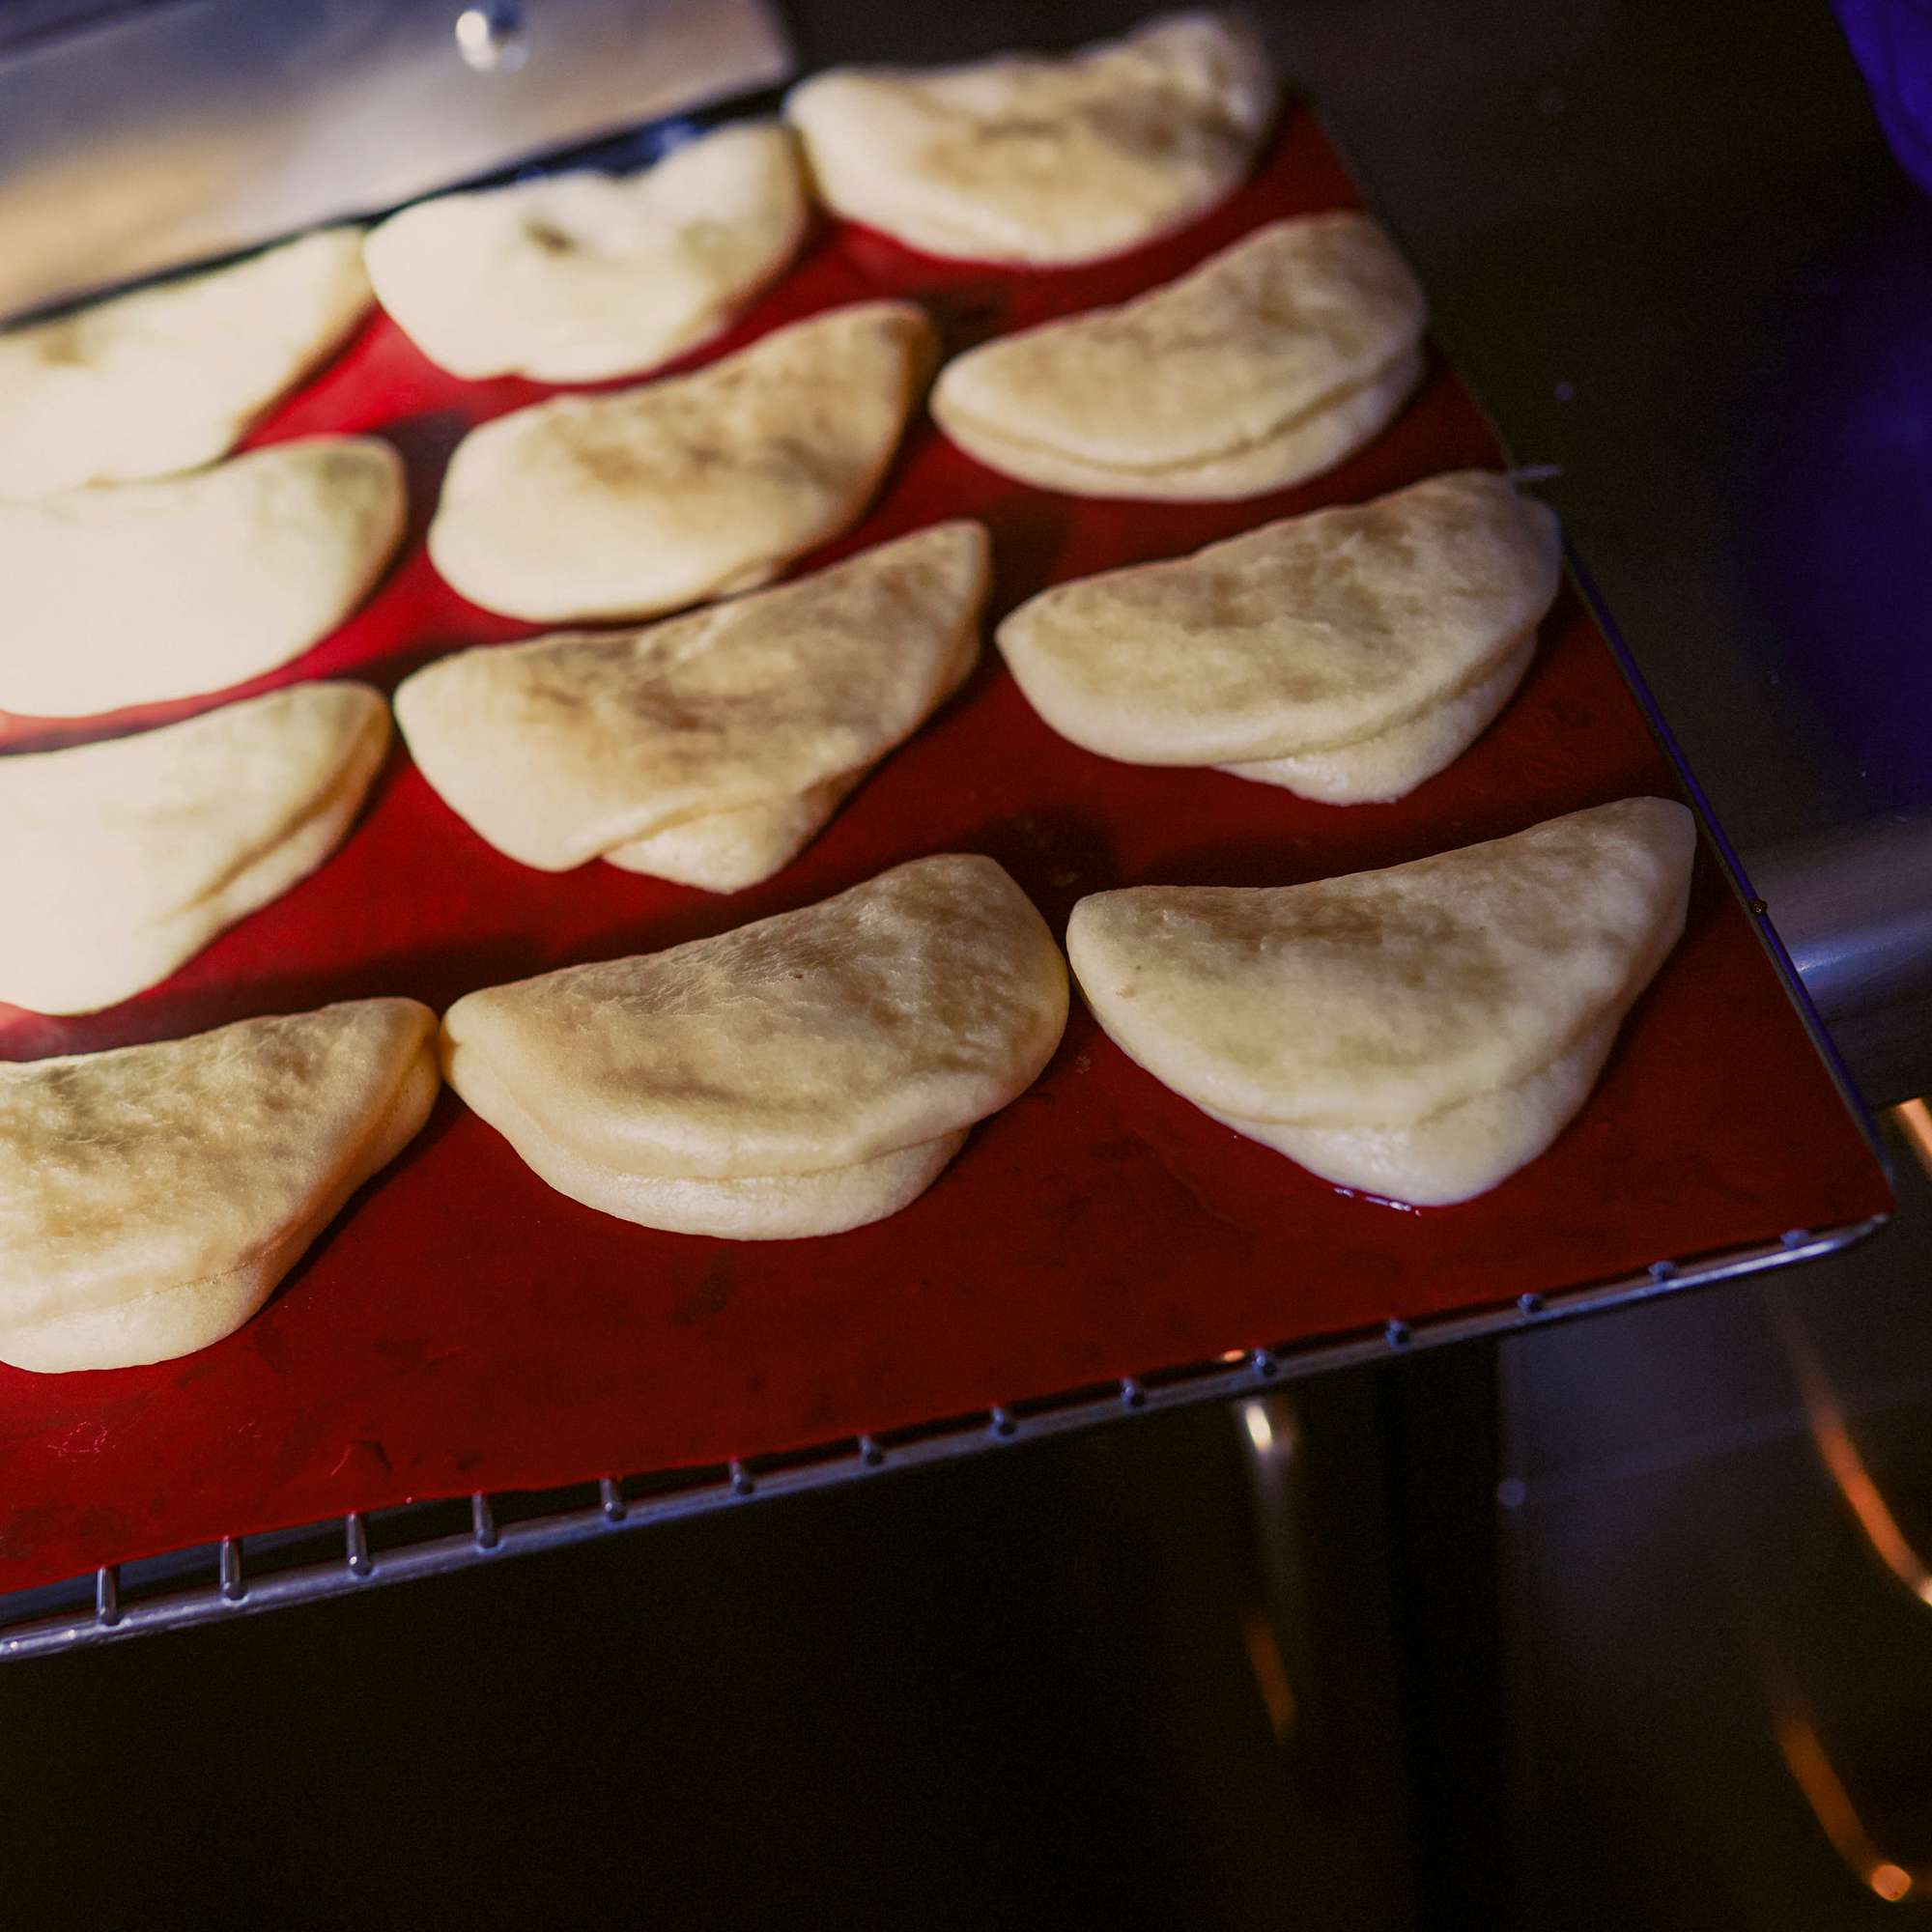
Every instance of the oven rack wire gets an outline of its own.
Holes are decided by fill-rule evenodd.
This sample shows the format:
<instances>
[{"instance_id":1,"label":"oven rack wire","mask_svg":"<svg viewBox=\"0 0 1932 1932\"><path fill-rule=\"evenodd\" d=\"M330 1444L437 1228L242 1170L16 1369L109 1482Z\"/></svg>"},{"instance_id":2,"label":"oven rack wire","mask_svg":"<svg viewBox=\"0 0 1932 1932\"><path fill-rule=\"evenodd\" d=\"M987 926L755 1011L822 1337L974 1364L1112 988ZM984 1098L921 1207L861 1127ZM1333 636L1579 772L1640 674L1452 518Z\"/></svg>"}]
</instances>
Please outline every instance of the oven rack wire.
<instances>
[{"instance_id":1,"label":"oven rack wire","mask_svg":"<svg viewBox=\"0 0 1932 1932\"><path fill-rule=\"evenodd\" d=\"M1383 1360L1417 1348L1513 1333L1569 1316L1603 1311L1822 1257L1854 1244L1884 1224L1876 1216L1824 1231L1792 1229L1775 1240L1686 1263L1659 1260L1640 1272L1548 1296L1526 1293L1498 1308L1409 1321L1392 1318L1380 1331L1292 1345L1232 1349L1214 1359L880 1435L864 1435L799 1452L653 1475L614 1477L541 1492L498 1492L348 1515L287 1531L238 1537L0 1598L0 1662L71 1652L107 1642L344 1596L796 1493L830 1488L1122 1418L1242 1395L1300 1376Z\"/></svg>"}]
</instances>

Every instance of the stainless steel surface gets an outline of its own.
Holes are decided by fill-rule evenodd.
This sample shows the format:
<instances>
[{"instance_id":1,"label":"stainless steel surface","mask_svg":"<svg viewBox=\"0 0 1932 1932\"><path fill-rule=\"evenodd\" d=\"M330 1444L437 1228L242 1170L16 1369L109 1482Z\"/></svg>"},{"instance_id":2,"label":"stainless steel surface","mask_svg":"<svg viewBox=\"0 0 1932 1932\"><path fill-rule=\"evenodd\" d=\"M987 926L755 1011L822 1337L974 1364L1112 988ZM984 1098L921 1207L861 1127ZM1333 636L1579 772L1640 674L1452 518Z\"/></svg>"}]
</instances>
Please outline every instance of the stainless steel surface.
<instances>
[{"instance_id":1,"label":"stainless steel surface","mask_svg":"<svg viewBox=\"0 0 1932 1932\"><path fill-rule=\"evenodd\" d=\"M1887 814L1772 846L1750 860L1750 881L1764 899L1811 997L1852 1067L1868 1101L1891 1105L1924 1092L1932 1055L1932 814Z\"/></svg>"},{"instance_id":2,"label":"stainless steel surface","mask_svg":"<svg viewBox=\"0 0 1932 1932\"><path fill-rule=\"evenodd\" d=\"M0 42L0 319L184 263L236 251L318 222L366 213L534 155L779 83L793 70L786 34L764 0L521 0L466 8L452 0L329 0L327 5L267 6L252 0L168 0L168 4L42 12L35 34Z\"/></svg>"},{"instance_id":3,"label":"stainless steel surface","mask_svg":"<svg viewBox=\"0 0 1932 1932\"><path fill-rule=\"evenodd\" d=\"M521 67L528 56L527 23L521 7L506 0L497 0L489 7L467 7L455 21L454 34L461 56L474 71L486 72Z\"/></svg>"},{"instance_id":4,"label":"stainless steel surface","mask_svg":"<svg viewBox=\"0 0 1932 1932\"><path fill-rule=\"evenodd\" d=\"M1752 881L1771 905L1774 917L1812 997L1826 1017L1890 1001L1920 984L1932 958L1932 816L1896 816L1833 830L1769 849L1753 861Z\"/></svg>"},{"instance_id":5,"label":"stainless steel surface","mask_svg":"<svg viewBox=\"0 0 1932 1932\"><path fill-rule=\"evenodd\" d=\"M1862 1239L1880 1224L1869 1222L1836 1230L1789 1230L1778 1241L1698 1263L1661 1259L1639 1273L1548 1298L1530 1295L1495 1311L1413 1322L1392 1321L1379 1334L1287 1349L1263 1348L1154 1378L1127 1378L1109 1390L1014 1410L1003 1406L954 1426L894 1437L867 1437L752 1467L739 1462L632 1496L614 1477L598 1481L595 1499L509 1520L490 1495L471 1496L468 1530L377 1545L371 1526L411 1520L412 1510L349 1515L340 1523L341 1556L250 1576L243 1564L243 1539L229 1538L216 1548L212 1578L141 1597L129 1596L114 1567L97 1573L88 1603L47 1611L49 1598L84 1592L60 1586L0 1598L0 1662L74 1651L98 1643L350 1594L380 1583L409 1581L513 1554L532 1553L769 1497L839 1486L884 1471L926 1464L1118 1419L1231 1398L1305 1375L1374 1363L1435 1345L1519 1333L1569 1316L1605 1311L1831 1255Z\"/></svg>"}]
</instances>

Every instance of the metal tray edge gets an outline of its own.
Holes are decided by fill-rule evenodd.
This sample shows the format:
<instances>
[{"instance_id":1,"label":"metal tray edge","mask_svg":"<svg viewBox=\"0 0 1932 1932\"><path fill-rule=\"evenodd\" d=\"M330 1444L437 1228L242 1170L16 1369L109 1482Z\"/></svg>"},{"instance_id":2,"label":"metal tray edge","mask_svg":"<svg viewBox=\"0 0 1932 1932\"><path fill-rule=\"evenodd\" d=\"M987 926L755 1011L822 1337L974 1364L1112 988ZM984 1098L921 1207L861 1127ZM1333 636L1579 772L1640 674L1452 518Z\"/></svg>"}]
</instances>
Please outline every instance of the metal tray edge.
<instances>
[{"instance_id":1,"label":"metal tray edge","mask_svg":"<svg viewBox=\"0 0 1932 1932\"><path fill-rule=\"evenodd\" d=\"M1236 1350L1211 1362L1158 1371L1011 1410L998 1406L933 1431L842 1440L757 1463L692 1472L692 1481L643 1497L627 1496L619 1478L599 1478L597 1501L499 1522L491 1493L471 1495L471 1530L372 1548L370 1522L406 1516L411 1508L327 1520L307 1528L337 1537L342 1555L248 1577L243 1538L205 1547L213 1576L206 1582L124 1602L115 1566L94 1573L91 1606L7 1621L7 1599L0 1595L0 1662L75 1652L100 1643L330 1599L781 1496L825 1489L1131 1416L1255 1393L1309 1374L1375 1362L1435 1345L1499 1336L1823 1257L1864 1239L1889 1218L1882 1214L1822 1231L1789 1230L1776 1240L1690 1261L1658 1260L1644 1271L1545 1297L1532 1294L1479 1312L1387 1323L1384 1329L1294 1346Z\"/></svg>"},{"instance_id":2,"label":"metal tray edge","mask_svg":"<svg viewBox=\"0 0 1932 1932\"><path fill-rule=\"evenodd\" d=\"M1827 1069L1838 1094L1894 1192L1896 1182L1889 1150L1805 987L1801 974L1770 916L1767 902L1755 893L1741 856L1729 838L1649 689L1598 587L1573 548L1565 544L1566 564L1650 728L1680 778L1720 861L1728 884L1747 915L1811 1042Z\"/></svg>"}]
</instances>

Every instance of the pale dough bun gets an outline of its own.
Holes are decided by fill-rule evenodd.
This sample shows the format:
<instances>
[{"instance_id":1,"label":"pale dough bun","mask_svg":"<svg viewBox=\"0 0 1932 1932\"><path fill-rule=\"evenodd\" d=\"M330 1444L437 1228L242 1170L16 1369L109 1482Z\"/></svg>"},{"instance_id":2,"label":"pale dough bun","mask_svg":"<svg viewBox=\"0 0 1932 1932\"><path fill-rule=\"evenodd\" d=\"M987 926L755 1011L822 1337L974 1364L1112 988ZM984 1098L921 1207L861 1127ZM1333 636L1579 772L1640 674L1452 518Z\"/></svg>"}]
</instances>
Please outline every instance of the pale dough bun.
<instances>
[{"instance_id":1,"label":"pale dough bun","mask_svg":"<svg viewBox=\"0 0 1932 1932\"><path fill-rule=\"evenodd\" d=\"M1202 1110L1336 1184L1419 1207L1453 1205L1487 1191L1547 1151L1589 1097L1627 1013L1682 935L1687 894L1680 894L1635 964L1623 993L1565 1051L1520 1080L1483 1093L1407 1124L1313 1127L1239 1119L1205 1106Z\"/></svg>"},{"instance_id":2,"label":"pale dough bun","mask_svg":"<svg viewBox=\"0 0 1932 1932\"><path fill-rule=\"evenodd\" d=\"M407 512L402 460L388 443L373 438L326 436L274 443L184 476L80 491L0 507L0 576L10 611L0 639L0 711L75 716L182 697L229 687L281 667L331 633L367 595L401 541Z\"/></svg>"},{"instance_id":3,"label":"pale dough bun","mask_svg":"<svg viewBox=\"0 0 1932 1932\"><path fill-rule=\"evenodd\" d=\"M1535 655L1535 637L1532 631L1471 683L1413 718L1349 744L1260 761L1226 764L1218 768L1242 780L1277 785L1305 798L1337 805L1387 802L1402 798L1429 778L1445 769L1483 733L1512 697Z\"/></svg>"},{"instance_id":4,"label":"pale dough bun","mask_svg":"<svg viewBox=\"0 0 1932 1932\"><path fill-rule=\"evenodd\" d=\"M224 930L316 870L343 838L388 749L388 708L380 693L358 683L300 684L135 736L0 759L0 1000L51 1014L90 1011L127 999L162 980Z\"/></svg>"},{"instance_id":5,"label":"pale dough bun","mask_svg":"<svg viewBox=\"0 0 1932 1932\"><path fill-rule=\"evenodd\" d=\"M242 1021L197 1037L61 1059L0 1065L0 1360L42 1372L120 1367L173 1358L214 1343L244 1322L363 1181L394 1158L423 1125L439 1089L432 1012L409 999L356 1000L303 1014Z\"/></svg>"},{"instance_id":6,"label":"pale dough bun","mask_svg":"<svg viewBox=\"0 0 1932 1932\"><path fill-rule=\"evenodd\" d=\"M1421 350L1403 352L1383 373L1310 414L1286 423L1251 443L1218 456L1177 466L1125 471L1009 436L983 422L941 421L951 439L984 466L1009 477L1065 495L1129 500L1244 500L1325 472L1367 444L1394 418L1418 384L1425 361Z\"/></svg>"},{"instance_id":7,"label":"pale dough bun","mask_svg":"<svg viewBox=\"0 0 1932 1932\"><path fill-rule=\"evenodd\" d=\"M1561 555L1557 523L1547 506L1517 495L1504 475L1475 470L1440 474L1371 501L1283 520L1174 560L1129 567L1050 587L1014 611L998 628L997 643L1030 702L1060 734L1099 754L1146 764L1241 764L1362 745L1436 713L1520 656L1559 587ZM1420 742L1394 749L1388 769L1399 774Z\"/></svg>"},{"instance_id":8,"label":"pale dough bun","mask_svg":"<svg viewBox=\"0 0 1932 1932\"><path fill-rule=\"evenodd\" d=\"M587 171L552 174L499 187L442 196L406 209L376 227L364 241L364 261L381 303L434 363L469 381L515 374L550 383L592 382L643 371L713 335L785 267L803 241L809 217L796 145L785 128L761 123L726 127L680 146L649 169L622 178Z\"/></svg>"},{"instance_id":9,"label":"pale dough bun","mask_svg":"<svg viewBox=\"0 0 1932 1932\"><path fill-rule=\"evenodd\" d=\"M829 208L934 256L1037 265L1084 263L1130 248L1193 219L1229 194L1246 172L1272 119L1276 91L1267 56L1251 31L1236 19L1204 13L1176 14L1065 57L1009 54L965 66L923 71L884 68L833 70L794 87L784 110L803 137L818 194Z\"/></svg>"},{"instance_id":10,"label":"pale dough bun","mask_svg":"<svg viewBox=\"0 0 1932 1932\"><path fill-rule=\"evenodd\" d=\"M602 856L619 868L720 893L739 891L769 877L788 864L823 828L866 774L858 771L834 778L789 797L748 805L682 821L665 830L608 849Z\"/></svg>"},{"instance_id":11,"label":"pale dough bun","mask_svg":"<svg viewBox=\"0 0 1932 1932\"><path fill-rule=\"evenodd\" d=\"M755 586L858 520L876 491L933 367L937 339L923 311L911 302L878 301L837 308L777 330L702 370L612 394L556 398L480 425L456 447L428 540L435 566L456 590L481 607L536 623L646 616Z\"/></svg>"},{"instance_id":12,"label":"pale dough bun","mask_svg":"<svg viewBox=\"0 0 1932 1932\"><path fill-rule=\"evenodd\" d=\"M1345 1128L1293 1126L1241 1120L1203 1108L1213 1118L1282 1153L1323 1179L1369 1194L1420 1207L1451 1205L1486 1192L1546 1151L1587 1099L1614 1041L1622 1016L1620 1010L1591 1028L1575 1046L1514 1085L1489 1091L1409 1125Z\"/></svg>"},{"instance_id":13,"label":"pale dough bun","mask_svg":"<svg viewBox=\"0 0 1932 1932\"><path fill-rule=\"evenodd\" d=\"M818 829L867 768L911 735L966 676L978 657L980 614L989 581L989 540L980 524L957 520L875 547L801 580L629 633L557 637L459 652L414 673L396 693L397 717L417 764L437 792L496 847L525 865L560 871L601 855L623 867L726 890L752 883L778 868Z\"/></svg>"},{"instance_id":14,"label":"pale dough bun","mask_svg":"<svg viewBox=\"0 0 1932 1932\"><path fill-rule=\"evenodd\" d=\"M1021 480L1072 494L1144 499L1243 498L1285 488L1334 467L1386 426L1420 378L1426 309L1421 289L1381 228L1362 214L1343 213L1285 219L1254 232L1180 278L1115 307L1092 310L997 338L947 363L933 387L931 412L948 437L979 461Z\"/></svg>"},{"instance_id":15,"label":"pale dough bun","mask_svg":"<svg viewBox=\"0 0 1932 1932\"><path fill-rule=\"evenodd\" d=\"M298 383L339 345L372 304L357 228L342 227L315 233L232 264L113 298L47 321L0 331L0 499L38 497L98 483L126 481L198 468L226 454L262 412Z\"/></svg>"},{"instance_id":16,"label":"pale dough bun","mask_svg":"<svg viewBox=\"0 0 1932 1932\"><path fill-rule=\"evenodd\" d=\"M604 1213L668 1232L740 1239L789 1239L837 1234L885 1218L918 1199L947 1166L968 1138L966 1128L847 1166L799 1174L717 1179L641 1175L589 1159L547 1131L494 1074L487 1062L471 1059L464 1062L465 1101L500 1132L536 1175L559 1192Z\"/></svg>"},{"instance_id":17,"label":"pale dough bun","mask_svg":"<svg viewBox=\"0 0 1932 1932\"><path fill-rule=\"evenodd\" d=\"M1305 1128L1406 1127L1494 1090L1517 1085L1572 1048L1607 1014L1626 1009L1682 927L1696 833L1690 812L1675 801L1640 797L1568 814L1506 838L1382 869L1279 889L1138 887L1089 896L1073 909L1067 952L1086 1000L1113 1039L1158 1079L1218 1116Z\"/></svg>"},{"instance_id":18,"label":"pale dough bun","mask_svg":"<svg viewBox=\"0 0 1932 1932\"><path fill-rule=\"evenodd\" d=\"M857 1202L877 1205L945 1165L952 1138L1022 1094L1050 1059L1065 1025L1067 992L1064 962L1037 910L998 865L984 857L951 855L907 863L824 902L654 954L574 968L466 996L443 1018L445 1074L469 1104L559 1177L566 1190L614 1211L703 1213L831 1215L841 1227ZM760 1183L749 1190L633 1188L638 1180ZM818 1188L775 1183L829 1176ZM832 1232L830 1223L786 1232Z\"/></svg>"}]
</instances>

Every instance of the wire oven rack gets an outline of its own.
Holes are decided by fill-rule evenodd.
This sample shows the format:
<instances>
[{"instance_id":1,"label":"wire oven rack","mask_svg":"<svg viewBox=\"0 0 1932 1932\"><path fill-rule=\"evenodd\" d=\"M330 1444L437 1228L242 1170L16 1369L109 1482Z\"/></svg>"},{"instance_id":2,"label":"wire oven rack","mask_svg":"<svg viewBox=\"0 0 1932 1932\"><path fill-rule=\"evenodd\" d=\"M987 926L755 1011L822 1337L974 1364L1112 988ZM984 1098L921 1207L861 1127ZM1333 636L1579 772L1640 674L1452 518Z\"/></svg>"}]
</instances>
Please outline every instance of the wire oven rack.
<instances>
[{"instance_id":1,"label":"wire oven rack","mask_svg":"<svg viewBox=\"0 0 1932 1932\"><path fill-rule=\"evenodd\" d=\"M250 1538L237 1536L138 1564L102 1566L90 1577L0 1599L0 1662L59 1654L123 1638L321 1601L790 1494L838 1486L1133 1416L1235 1397L1313 1373L1369 1364L1414 1349L1520 1332L1564 1317L1600 1312L1825 1256L1855 1243L1884 1223L1878 1216L1825 1232L1793 1229L1771 1242L1702 1263L1656 1262L1644 1272L1553 1295L1524 1294L1501 1310L1409 1322L1391 1321L1380 1333L1330 1342L1230 1350L1218 1359L912 1430L834 1442L798 1454L649 1476L613 1477L557 1490L493 1494L478 1490L466 1501L405 1505Z\"/></svg>"},{"instance_id":2,"label":"wire oven rack","mask_svg":"<svg viewBox=\"0 0 1932 1932\"><path fill-rule=\"evenodd\" d=\"M1520 1332L1563 1316L1605 1310L1822 1256L1857 1240L1881 1224L1882 1214L1853 1214L1848 1201L1841 1215L1749 1244L1711 1248L1542 1293L1518 1292L1506 1279L1468 1297L1472 1304L1365 1326L1359 1318L1291 1339L977 1410L935 1402L936 1418L857 1436L827 1430L816 1447L642 1474L610 1475L559 1488L488 1487L436 1501L394 1501L395 1487L384 1504L320 1517L299 1528L250 1531L0 1595L0 1661L23 1659L339 1596L810 1490L821 1489L1190 1403L1234 1398L1278 1380L1383 1360L1417 1348ZM1871 1133L1759 901L1705 810L1723 872L1853 1117ZM1573 571L1635 700L1694 799L1697 790L1605 613L1573 557ZM1613 1258L1620 1268L1644 1248L1631 1245ZM1218 1337L1195 1332L1186 1353ZM981 1401L998 1390L980 1384L969 1398ZM195 1527L219 1528L224 1511ZM715 1439L698 1451L713 1456L724 1444Z\"/></svg>"}]
</instances>

